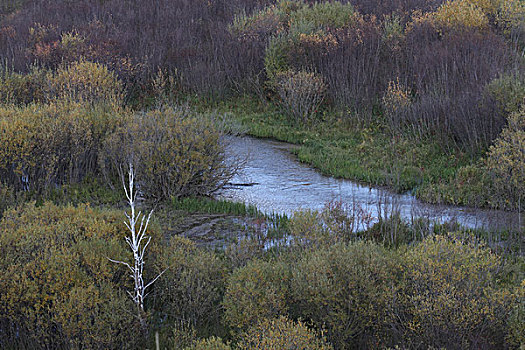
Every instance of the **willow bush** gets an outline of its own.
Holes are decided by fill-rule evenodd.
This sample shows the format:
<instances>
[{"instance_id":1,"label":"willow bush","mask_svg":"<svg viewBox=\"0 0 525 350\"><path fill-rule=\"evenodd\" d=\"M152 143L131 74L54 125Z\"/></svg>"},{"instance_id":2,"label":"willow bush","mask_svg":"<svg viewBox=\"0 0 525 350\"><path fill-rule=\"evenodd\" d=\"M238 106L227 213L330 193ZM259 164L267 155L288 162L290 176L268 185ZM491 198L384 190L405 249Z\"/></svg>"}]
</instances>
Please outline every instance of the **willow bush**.
<instances>
[{"instance_id":1,"label":"willow bush","mask_svg":"<svg viewBox=\"0 0 525 350\"><path fill-rule=\"evenodd\" d=\"M259 260L255 260L250 262L245 266L234 271L229 277L223 303L225 310L225 314L224 319L229 326L235 330L246 330L250 327L255 325L258 321L264 318L273 318L287 314L288 306L289 290L288 283L291 276L289 267L283 262L268 262Z\"/></svg>"},{"instance_id":2,"label":"willow bush","mask_svg":"<svg viewBox=\"0 0 525 350\"><path fill-rule=\"evenodd\" d=\"M451 235L430 237L408 250L402 255L403 267L403 278L393 311L394 329L400 331L399 338L404 346L411 348L426 348L430 347L454 349L505 348L508 318L515 299L511 289L500 284L502 259L487 248L478 244L466 242Z\"/></svg>"},{"instance_id":3,"label":"willow bush","mask_svg":"<svg viewBox=\"0 0 525 350\"><path fill-rule=\"evenodd\" d=\"M197 248L194 243L178 236L173 236L163 249L163 253L154 262L154 269L159 272L166 270L161 279L156 282L153 297L153 305L158 312L164 323L175 325L179 322L184 322L184 326L195 330L198 336L209 336L221 331L221 325L223 310L221 303L225 293L227 277L229 272L225 260L220 258L216 253Z\"/></svg>"},{"instance_id":4,"label":"willow bush","mask_svg":"<svg viewBox=\"0 0 525 350\"><path fill-rule=\"evenodd\" d=\"M211 338L203 339L199 340L195 342L195 344L189 347L184 348L184 350L232 350L231 346L223 342L221 338L215 337L209 337ZM177 349L179 348L175 348L175 350Z\"/></svg>"},{"instance_id":5,"label":"willow bush","mask_svg":"<svg viewBox=\"0 0 525 350\"><path fill-rule=\"evenodd\" d=\"M333 348L326 340L323 335L307 327L302 321L294 322L283 316L273 319L262 319L254 326L242 334L236 348L240 350L282 350L286 349L303 350L332 350Z\"/></svg>"},{"instance_id":6,"label":"willow bush","mask_svg":"<svg viewBox=\"0 0 525 350\"><path fill-rule=\"evenodd\" d=\"M44 102L46 99L46 87L48 74L47 70L41 68L35 65L32 65L27 73L21 73L13 71L9 66L0 67L0 104L7 104L24 105L36 102Z\"/></svg>"},{"instance_id":7,"label":"willow bush","mask_svg":"<svg viewBox=\"0 0 525 350\"><path fill-rule=\"evenodd\" d=\"M98 162L102 171L110 182L117 178L119 170L131 161L135 167L143 195L153 200L157 200L190 196L209 195L224 186L231 178L236 170L237 164L226 162L225 148L226 144L223 133L213 122L194 113L183 107L169 108L134 114L128 118L126 123L107 136Z\"/></svg>"},{"instance_id":8,"label":"willow bush","mask_svg":"<svg viewBox=\"0 0 525 350\"><path fill-rule=\"evenodd\" d=\"M91 108L79 103L58 101L50 104L34 104L26 106L8 106L0 107L0 180L18 189L42 191L53 186L78 182L88 175L97 173L97 160L103 138L108 131L119 123L119 117L112 110L96 107Z\"/></svg>"},{"instance_id":9,"label":"willow bush","mask_svg":"<svg viewBox=\"0 0 525 350\"><path fill-rule=\"evenodd\" d=\"M300 72L288 71L277 74L276 80L277 88L277 92L280 98L280 104L285 113L292 117L296 123L307 123L314 120L323 101L326 88L326 85L321 76L307 72Z\"/></svg>"},{"instance_id":10,"label":"willow bush","mask_svg":"<svg viewBox=\"0 0 525 350\"><path fill-rule=\"evenodd\" d=\"M123 289L127 286L126 268L109 261L107 257L125 260L127 253L124 241L125 227L122 223L123 215L121 211L93 209L86 205L60 207L46 202L41 208L29 203L19 210L8 210L0 223L0 314L0 348L61 348L84 349L104 348L111 349L136 348L138 326L130 314L133 307ZM153 229L150 234L157 235Z\"/></svg>"},{"instance_id":11,"label":"willow bush","mask_svg":"<svg viewBox=\"0 0 525 350\"><path fill-rule=\"evenodd\" d=\"M486 164L496 189L495 197L491 199L500 207L513 210L522 209L525 204L525 106L522 106L519 110L511 114L508 119L508 125L490 148L486 160Z\"/></svg>"},{"instance_id":12,"label":"willow bush","mask_svg":"<svg viewBox=\"0 0 525 350\"><path fill-rule=\"evenodd\" d=\"M303 255L293 268L291 284L293 299L296 303L297 317L312 321L318 328L326 327L328 339L337 349L368 348L380 342L384 344L388 342L387 330L389 306L393 297L396 286L396 261L386 249L371 243L358 242L349 244L339 244L314 250Z\"/></svg>"},{"instance_id":13,"label":"willow bush","mask_svg":"<svg viewBox=\"0 0 525 350\"><path fill-rule=\"evenodd\" d=\"M110 71L107 66L99 63L79 60L60 67L54 72L49 74L47 91L49 100L57 99L90 104L94 105L99 104L104 104L112 106L120 106L123 102L123 85L114 72Z\"/></svg>"}]
</instances>

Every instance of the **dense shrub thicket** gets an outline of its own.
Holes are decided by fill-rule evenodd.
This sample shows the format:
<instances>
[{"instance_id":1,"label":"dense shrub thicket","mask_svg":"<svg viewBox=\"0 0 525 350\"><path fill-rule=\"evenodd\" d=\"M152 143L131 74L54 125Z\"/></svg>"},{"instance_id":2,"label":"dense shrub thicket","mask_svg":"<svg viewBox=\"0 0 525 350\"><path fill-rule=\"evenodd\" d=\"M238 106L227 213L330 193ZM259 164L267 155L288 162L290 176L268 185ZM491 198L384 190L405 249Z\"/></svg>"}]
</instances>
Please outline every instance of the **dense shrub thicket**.
<instances>
[{"instance_id":1,"label":"dense shrub thicket","mask_svg":"<svg viewBox=\"0 0 525 350\"><path fill-rule=\"evenodd\" d=\"M384 132L423 142L437 142L445 152L466 152L476 157L486 151L506 125L508 115L523 102L524 86L525 6L520 0L378 1L237 0L233 1L158 1L151 6L142 6L142 2L115 0L106 1L84 0L75 2L38 0L30 2L21 1L4 8L0 31L0 57L7 63L0 76L0 98L11 103L26 103L48 100L54 96L67 94L73 99L113 100L134 104L151 104L150 96L158 92L159 84L168 89L171 97L196 92L203 96L227 96L246 92L276 104L298 125L322 119L334 109L343 120L353 125L378 127ZM112 96L100 96L96 89L112 86ZM86 85L86 74L98 79L100 85Z\"/></svg>"},{"instance_id":2,"label":"dense shrub thicket","mask_svg":"<svg viewBox=\"0 0 525 350\"><path fill-rule=\"evenodd\" d=\"M235 164L226 162L224 135L220 129L211 121L191 112L188 108L169 108L134 114L128 117L123 124L108 134L103 142L99 164L108 180L117 178L123 164L133 163L141 182L141 189L145 196L159 200L191 196L204 196L214 192L224 186L231 178L237 169Z\"/></svg>"},{"instance_id":3,"label":"dense shrub thicket","mask_svg":"<svg viewBox=\"0 0 525 350\"><path fill-rule=\"evenodd\" d=\"M151 329L160 331L162 344L175 348L202 349L343 349L389 347L420 349L431 347L457 349L497 349L522 345L523 313L523 260L505 260L482 245L450 235L429 237L408 247L388 249L371 241L329 242L314 246L298 239L272 252L261 251L260 257L234 269L226 254L200 249L190 241L176 236L168 240L154 223L148 231L153 238L146 257L145 277L166 271L154 285L145 306ZM41 206L28 204L16 210L8 210L0 222L0 284L3 292L0 296L0 346L10 348L140 348L153 341L140 331L138 321L132 316L134 305L124 291L131 287L125 266L110 262L108 258L127 260L129 254L123 238L126 233L121 211L91 208L87 205L61 206L46 203Z\"/></svg>"},{"instance_id":4,"label":"dense shrub thicket","mask_svg":"<svg viewBox=\"0 0 525 350\"><path fill-rule=\"evenodd\" d=\"M7 212L0 224L0 265L2 270L0 304L0 347L33 348L133 348L137 346L135 334L137 325L129 315L130 305L128 296L124 293L127 278L125 270L119 265L110 262L107 258L125 259L127 254L124 245L125 228L122 224L122 212L113 210L97 210L84 205L77 207L58 207L49 203L37 208L34 204L27 204L18 211L12 210Z\"/></svg>"},{"instance_id":5,"label":"dense shrub thicket","mask_svg":"<svg viewBox=\"0 0 525 350\"><path fill-rule=\"evenodd\" d=\"M487 166L492 176L496 189L496 193L495 200L501 201L500 206L506 208L520 210L515 206L523 206L525 202L525 165L524 161L525 157L525 104L521 109L514 112L508 117L508 124L489 151L487 159Z\"/></svg>"},{"instance_id":6,"label":"dense shrub thicket","mask_svg":"<svg viewBox=\"0 0 525 350\"><path fill-rule=\"evenodd\" d=\"M105 134L119 123L120 119L113 111L103 108L87 108L82 104L59 101L47 104L34 104L22 107L12 106L0 106L0 177L1 181L20 189L42 191L53 186L77 182L86 176L95 173L97 169L97 160Z\"/></svg>"},{"instance_id":7,"label":"dense shrub thicket","mask_svg":"<svg viewBox=\"0 0 525 350\"><path fill-rule=\"evenodd\" d=\"M201 117L187 108L161 107L150 112L136 113L123 106L122 83L107 67L101 64L82 60L61 66L54 72L35 68L26 76L7 70L0 81L0 93L5 99L6 104L0 106L0 182L20 190L42 192L56 186L78 183L89 176L99 177L104 175L110 184L120 186L119 169L126 168L129 162L133 162L141 180L141 188L145 196L155 200L194 195L207 195L222 187L236 171L236 164L226 164L223 131L212 121Z\"/></svg>"},{"instance_id":8,"label":"dense shrub thicket","mask_svg":"<svg viewBox=\"0 0 525 350\"><path fill-rule=\"evenodd\" d=\"M121 210L93 208L86 204L61 206L40 200L54 190L81 184L92 178L97 187L103 179L116 193L123 171L131 162L136 170L141 197L156 202L190 196L208 196L225 185L237 169L226 161L224 131L218 123L171 102L187 93L220 96L246 92L279 105L294 125L313 126L322 119L331 128L330 108L338 110L338 125L359 126L418 140L435 139L442 148L477 155L489 150L479 163L461 168L456 175L458 192L465 181L478 180L477 190L464 195L509 209L520 209L525 199L524 49L524 1L515 0L306 1L300 0L158 0L146 6L139 0L20 1L0 5L0 96L0 348L49 349L119 349L152 348L154 332L160 332L161 347L180 349L313 349L396 348L499 349L524 347L524 257L502 256L472 239L468 233L444 234L439 229L405 224L396 216L373 225L370 214L333 202L322 213L305 211L294 214L286 231L287 244L265 247L255 236L215 251L204 249L153 222L147 233L153 236L146 255L145 277L161 275L153 286L145 305L149 334L134 316L133 303L125 293L131 288L126 267L107 258L129 261ZM137 113L131 106L153 107ZM30 197L39 201L23 204Z\"/></svg>"}]
</instances>

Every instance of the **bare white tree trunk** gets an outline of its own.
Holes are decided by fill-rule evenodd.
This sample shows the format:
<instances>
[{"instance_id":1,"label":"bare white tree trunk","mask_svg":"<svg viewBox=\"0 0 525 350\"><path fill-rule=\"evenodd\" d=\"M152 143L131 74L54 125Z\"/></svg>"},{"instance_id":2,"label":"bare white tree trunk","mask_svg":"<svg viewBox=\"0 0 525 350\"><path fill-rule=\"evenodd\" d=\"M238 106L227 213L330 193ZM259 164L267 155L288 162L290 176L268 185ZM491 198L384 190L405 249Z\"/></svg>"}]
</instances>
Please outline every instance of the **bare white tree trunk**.
<instances>
[{"instance_id":1,"label":"bare white tree trunk","mask_svg":"<svg viewBox=\"0 0 525 350\"><path fill-rule=\"evenodd\" d=\"M145 284L143 275L144 265L144 258L147 247L151 241L151 237L146 235L146 231L153 211L151 211L147 217L140 212L136 212L137 192L135 184L135 174L132 163L129 163L128 184L126 184L123 175L122 180L127 200L130 207L130 213L124 212L129 222L124 222L131 235L124 237L133 254L133 262L131 263L110 259L109 260L113 262L123 264L130 270L134 283L134 288L133 292L128 291L137 308L137 317L144 330L148 329L144 311L144 300L147 295L146 291L165 271L162 272L149 282Z\"/></svg>"}]
</instances>

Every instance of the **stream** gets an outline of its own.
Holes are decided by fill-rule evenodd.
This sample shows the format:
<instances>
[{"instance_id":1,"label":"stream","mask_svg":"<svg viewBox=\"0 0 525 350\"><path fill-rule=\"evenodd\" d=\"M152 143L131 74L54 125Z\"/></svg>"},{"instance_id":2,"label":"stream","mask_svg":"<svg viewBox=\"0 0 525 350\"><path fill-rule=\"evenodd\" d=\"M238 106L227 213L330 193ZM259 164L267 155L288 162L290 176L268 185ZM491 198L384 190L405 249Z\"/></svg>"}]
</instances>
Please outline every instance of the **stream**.
<instances>
[{"instance_id":1,"label":"stream","mask_svg":"<svg viewBox=\"0 0 525 350\"><path fill-rule=\"evenodd\" d=\"M418 218L425 218L435 223L456 222L467 228L482 228L490 231L515 230L523 226L524 219L517 213L443 205L433 205L421 202L411 195L394 193L384 189L373 188L347 180L333 178L322 174L309 166L299 162L291 151L294 146L289 144L270 140L257 139L249 137L233 137L228 140L227 150L229 159L245 159L246 162L241 172L233 178L230 185L226 187L218 194L219 198L255 205L260 210L268 214L276 213L290 215L295 211L303 209L322 210L329 201L340 201L350 208L369 218L373 222L377 222L378 218L388 217L392 212L397 212L404 219L410 222Z\"/></svg>"}]
</instances>

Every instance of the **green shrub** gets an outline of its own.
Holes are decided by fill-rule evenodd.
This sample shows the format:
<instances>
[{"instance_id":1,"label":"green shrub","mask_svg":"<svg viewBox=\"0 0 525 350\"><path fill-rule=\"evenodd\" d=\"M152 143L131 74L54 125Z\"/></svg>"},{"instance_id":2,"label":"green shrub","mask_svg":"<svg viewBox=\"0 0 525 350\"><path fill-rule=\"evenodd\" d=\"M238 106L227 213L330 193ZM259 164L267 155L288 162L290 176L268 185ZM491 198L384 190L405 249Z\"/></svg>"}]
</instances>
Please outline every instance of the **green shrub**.
<instances>
[{"instance_id":1,"label":"green shrub","mask_svg":"<svg viewBox=\"0 0 525 350\"><path fill-rule=\"evenodd\" d=\"M244 13L236 15L230 28L230 31L239 36L254 37L262 36L264 38L270 35L274 35L279 32L284 30L289 25L290 15L298 9L306 5L301 1L293 0L281 0L274 4L270 5L258 11L249 16Z\"/></svg>"},{"instance_id":2,"label":"green shrub","mask_svg":"<svg viewBox=\"0 0 525 350\"><path fill-rule=\"evenodd\" d=\"M244 267L235 270L229 278L224 299L225 316L224 318L228 325L235 329L245 329L257 323L257 321L263 318L272 318L287 313L287 286L290 276L289 268L285 263L279 262L268 262L256 260L250 262Z\"/></svg>"},{"instance_id":3,"label":"green shrub","mask_svg":"<svg viewBox=\"0 0 525 350\"><path fill-rule=\"evenodd\" d=\"M417 237L418 232L413 232L407 223L404 222L398 213L392 213L388 218L380 218L378 222L374 224L367 230L363 234L366 238L376 243L382 244L388 247L398 247L403 244L412 243Z\"/></svg>"},{"instance_id":4,"label":"green shrub","mask_svg":"<svg viewBox=\"0 0 525 350\"><path fill-rule=\"evenodd\" d=\"M19 204L23 203L23 196L16 192L13 187L5 185L0 182L0 219L2 218L3 214L6 210L10 208L15 207Z\"/></svg>"},{"instance_id":5,"label":"green shrub","mask_svg":"<svg viewBox=\"0 0 525 350\"><path fill-rule=\"evenodd\" d=\"M290 234L293 238L293 246L316 247L330 245L339 242L348 241L355 237L355 233L358 223L364 219L361 215L362 213L356 208L351 208L338 201L327 202L322 211L303 210L294 212L289 224Z\"/></svg>"},{"instance_id":6,"label":"green shrub","mask_svg":"<svg viewBox=\"0 0 525 350\"><path fill-rule=\"evenodd\" d=\"M514 306L509 320L509 331L508 342L513 346L520 349L520 350L525 348L525 278L517 289L516 295L517 297L517 302Z\"/></svg>"},{"instance_id":7,"label":"green shrub","mask_svg":"<svg viewBox=\"0 0 525 350\"><path fill-rule=\"evenodd\" d=\"M326 85L322 77L314 73L287 71L276 75L277 92L280 98L280 104L284 111L298 123L304 123L311 122L316 116L323 101L326 90Z\"/></svg>"},{"instance_id":8,"label":"green shrub","mask_svg":"<svg viewBox=\"0 0 525 350\"><path fill-rule=\"evenodd\" d=\"M293 33L294 27L305 26L310 26L314 29L334 29L344 27L352 23L355 19L356 13L352 5L349 3L344 4L338 1L334 1L332 2L316 2L309 6L304 6L291 13L290 18L290 29Z\"/></svg>"},{"instance_id":9,"label":"green shrub","mask_svg":"<svg viewBox=\"0 0 525 350\"><path fill-rule=\"evenodd\" d=\"M489 151L486 162L488 168L492 176L497 195L494 201L499 207L516 210L525 203L525 104L520 110L511 114L508 119L508 125L502 132Z\"/></svg>"},{"instance_id":10,"label":"green shrub","mask_svg":"<svg viewBox=\"0 0 525 350\"><path fill-rule=\"evenodd\" d=\"M182 320L189 326L195 329L198 335L207 336L221 328L220 323L222 315L222 308L221 304L224 294L228 270L225 261L212 252L197 249L191 241L174 236L160 258L155 263L155 267L158 272L168 269L156 283L154 300L155 308L161 312L164 322L173 323Z\"/></svg>"},{"instance_id":11,"label":"green shrub","mask_svg":"<svg viewBox=\"0 0 525 350\"><path fill-rule=\"evenodd\" d=\"M388 251L378 245L362 242L347 244L339 244L309 252L303 256L293 268L291 288L293 297L297 304L296 308L298 317L311 320L318 327L326 327L328 338L337 349L370 348L378 341L385 338L384 334L388 324L388 308L393 297L396 284L395 280L396 262Z\"/></svg>"},{"instance_id":12,"label":"green shrub","mask_svg":"<svg viewBox=\"0 0 525 350\"><path fill-rule=\"evenodd\" d=\"M272 18L272 30L267 30L272 36L265 52L265 68L266 74L270 81L270 88L275 89L274 85L278 84L277 75L285 72L291 68L291 63L296 59L290 55L292 51L302 51L296 47L303 47L301 41L311 44L313 42L322 43L333 38L325 34L326 31L345 27L355 22L357 14L351 4L343 4L339 1L314 3L309 6L302 1L281 1L278 5L269 7L264 13L267 19ZM254 21L260 16L252 16L238 23L243 23L242 27L246 28L261 21Z\"/></svg>"},{"instance_id":13,"label":"green shrub","mask_svg":"<svg viewBox=\"0 0 525 350\"><path fill-rule=\"evenodd\" d=\"M519 76L511 75L505 75L493 80L487 85L486 89L490 97L496 100L503 110L507 113L517 112L519 108L525 101L525 80Z\"/></svg>"},{"instance_id":14,"label":"green shrub","mask_svg":"<svg viewBox=\"0 0 525 350\"><path fill-rule=\"evenodd\" d=\"M439 7L435 12L427 13L418 18L415 18L415 22L426 22L430 23L438 28L447 29L453 29L470 28L482 30L488 28L489 23L488 18L481 8L477 6L470 1L466 0L448 0Z\"/></svg>"},{"instance_id":15,"label":"green shrub","mask_svg":"<svg viewBox=\"0 0 525 350\"><path fill-rule=\"evenodd\" d=\"M396 298L398 305L394 307L394 328L402 331L399 336L404 345L409 347L426 348L430 347L455 349L504 348L504 340L508 315L513 301L512 295L508 289L498 286L498 271L501 266L500 258L483 246L461 241L452 237L434 236L411 248L402 256L404 276L399 294Z\"/></svg>"},{"instance_id":16,"label":"green shrub","mask_svg":"<svg viewBox=\"0 0 525 350\"><path fill-rule=\"evenodd\" d=\"M102 64L81 60L58 68L57 71L48 75L48 99L53 99L71 101L92 104L105 104L113 106L121 106L123 102L123 86L114 73Z\"/></svg>"},{"instance_id":17,"label":"green shrub","mask_svg":"<svg viewBox=\"0 0 525 350\"><path fill-rule=\"evenodd\" d=\"M232 349L229 345L224 343L221 339L221 338L214 337L210 337L210 338L197 341L193 346L185 348L184 350L230 350Z\"/></svg>"},{"instance_id":18,"label":"green shrub","mask_svg":"<svg viewBox=\"0 0 525 350\"><path fill-rule=\"evenodd\" d=\"M266 74L269 80L270 89L275 89L277 84L278 84L277 79L278 74L285 72L289 69L289 53L294 44L287 34L279 34L279 35L272 37L269 42L268 46L265 51L264 65Z\"/></svg>"},{"instance_id":19,"label":"green shrub","mask_svg":"<svg viewBox=\"0 0 525 350\"><path fill-rule=\"evenodd\" d=\"M325 341L324 337L320 336L314 331L308 328L303 322L299 321L295 323L283 316L273 320L265 319L261 320L258 324L242 334L239 342L236 347L240 350L320 350L332 350L332 346Z\"/></svg>"},{"instance_id":20,"label":"green shrub","mask_svg":"<svg viewBox=\"0 0 525 350\"><path fill-rule=\"evenodd\" d=\"M0 107L0 180L19 189L42 191L52 186L78 182L88 175L97 172L97 160L102 140L108 129L114 128L120 119L109 110L98 108L88 108L82 104L57 102L45 105L31 105L20 107Z\"/></svg>"},{"instance_id":21,"label":"green shrub","mask_svg":"<svg viewBox=\"0 0 525 350\"><path fill-rule=\"evenodd\" d=\"M128 254L124 241L126 229L122 222L123 216L121 211L92 209L87 205L60 207L47 203L40 207L29 204L19 210L8 210L0 223L0 322L2 337L0 344L2 348L24 344L38 348L104 348L111 349L136 348L138 339L136 335L138 325L130 315L133 307L128 296L122 290L128 280L126 268L121 265L110 262L107 257L126 260ZM149 232L155 234L154 229Z\"/></svg>"},{"instance_id":22,"label":"green shrub","mask_svg":"<svg viewBox=\"0 0 525 350\"><path fill-rule=\"evenodd\" d=\"M222 132L209 120L194 114L183 108L169 108L137 114L128 119L127 124L119 128L108 136L104 143L104 149L99 160L99 164L107 179L111 181L116 178L120 167L125 168L129 162L134 163L138 178L141 179L141 191L144 196L156 200L194 196L206 196L219 189L227 183L236 170L236 164L226 164L225 145Z\"/></svg>"},{"instance_id":23,"label":"green shrub","mask_svg":"<svg viewBox=\"0 0 525 350\"><path fill-rule=\"evenodd\" d=\"M517 48L523 50L525 47L525 22L523 19L525 16L525 3L520 0L503 0L501 2L499 10L496 15L496 22L498 26L503 32Z\"/></svg>"},{"instance_id":24,"label":"green shrub","mask_svg":"<svg viewBox=\"0 0 525 350\"><path fill-rule=\"evenodd\" d=\"M47 71L36 66L31 66L30 70L27 74L17 73L13 71L7 67L0 68L0 104L12 104L21 105L36 102L45 102L47 78L48 73Z\"/></svg>"}]
</instances>

